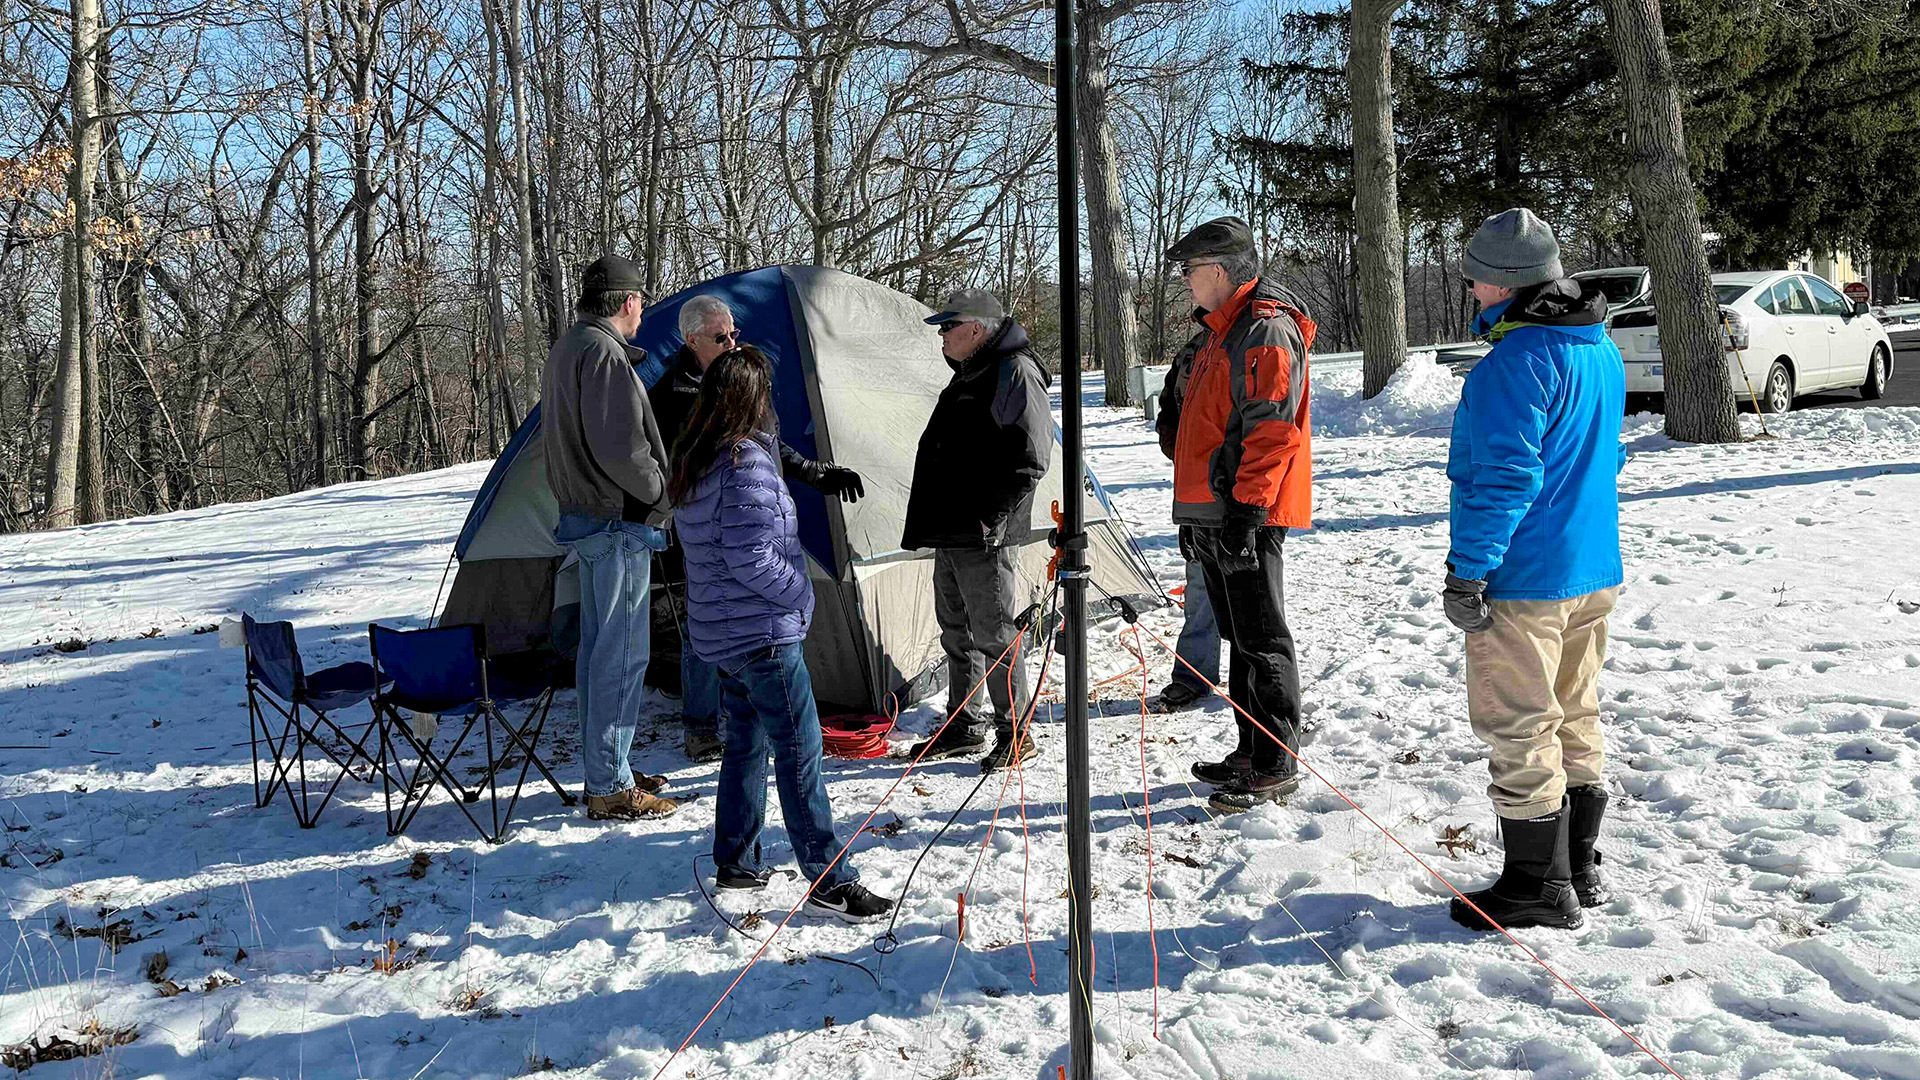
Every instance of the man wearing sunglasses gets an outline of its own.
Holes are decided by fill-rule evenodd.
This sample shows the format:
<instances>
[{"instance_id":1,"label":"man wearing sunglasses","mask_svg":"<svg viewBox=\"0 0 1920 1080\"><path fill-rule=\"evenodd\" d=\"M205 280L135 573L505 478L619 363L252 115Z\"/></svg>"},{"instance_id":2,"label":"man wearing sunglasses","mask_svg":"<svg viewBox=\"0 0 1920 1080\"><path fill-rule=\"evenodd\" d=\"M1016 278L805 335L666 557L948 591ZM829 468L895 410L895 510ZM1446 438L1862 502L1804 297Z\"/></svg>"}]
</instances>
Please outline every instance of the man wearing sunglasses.
<instances>
[{"instance_id":1,"label":"man wearing sunglasses","mask_svg":"<svg viewBox=\"0 0 1920 1080\"><path fill-rule=\"evenodd\" d=\"M987 750L987 723L980 717L968 692L983 680L994 711L995 745L980 763L984 773L1030 760L1035 752L1030 735L1016 739L1016 722L1028 700L1024 663L1012 648L1023 603L1018 593L1018 548L1030 534L1033 494L1049 466L1055 430L1047 393L1050 378L1033 357L1027 333L986 289L964 289L950 295L940 311L925 321L939 328L943 354L955 374L938 399L918 447L902 542L903 549L934 548L935 613L948 663L949 711L954 716L937 738L914 746L913 753L928 759L971 756Z\"/></svg>"},{"instance_id":2,"label":"man wearing sunglasses","mask_svg":"<svg viewBox=\"0 0 1920 1080\"><path fill-rule=\"evenodd\" d=\"M1221 761L1195 763L1192 775L1216 788L1210 804L1223 812L1239 812L1297 790L1300 696L1295 644L1284 614L1282 545L1287 529L1311 527L1311 481L1308 358L1316 327L1286 290L1262 278L1252 232L1243 220L1228 216L1198 226L1166 251L1192 292L1203 334L1184 379L1173 438L1174 510L1182 555L1200 564L1208 599L1229 650L1229 694L1257 723L1236 712L1236 748Z\"/></svg>"},{"instance_id":3,"label":"man wearing sunglasses","mask_svg":"<svg viewBox=\"0 0 1920 1080\"><path fill-rule=\"evenodd\" d=\"M678 311L678 326L683 344L673 357L669 370L653 388L654 410L669 453L684 430L699 397L702 375L717 358L740 343L741 338L729 305L719 296L704 293L687 300ZM692 761L718 761L723 749L717 730L720 696L718 669L697 659L690 648L681 650L682 713L686 753ZM862 479L855 470L808 459L782 441L780 451L783 476L851 504L865 495ZM684 589L683 556L677 540L663 556L663 581L671 588Z\"/></svg>"}]
</instances>

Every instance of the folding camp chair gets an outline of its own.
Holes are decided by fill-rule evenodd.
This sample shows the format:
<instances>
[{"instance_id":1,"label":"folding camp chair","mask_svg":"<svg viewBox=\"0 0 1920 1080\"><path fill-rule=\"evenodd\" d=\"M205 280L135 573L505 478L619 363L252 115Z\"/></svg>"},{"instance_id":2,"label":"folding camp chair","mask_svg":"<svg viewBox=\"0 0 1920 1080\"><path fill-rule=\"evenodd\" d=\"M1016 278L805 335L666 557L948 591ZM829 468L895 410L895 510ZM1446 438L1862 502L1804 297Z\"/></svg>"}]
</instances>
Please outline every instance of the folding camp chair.
<instances>
[{"instance_id":1,"label":"folding camp chair","mask_svg":"<svg viewBox=\"0 0 1920 1080\"><path fill-rule=\"evenodd\" d=\"M277 791L284 790L300 827L312 828L357 758L369 765L366 783L385 767L366 749L371 730L356 740L328 715L372 698L377 688L374 668L365 662L351 662L307 674L298 649L293 624L285 621L263 623L243 615L246 668L256 807L266 807ZM308 749L317 749L337 766L339 771L315 805L308 777ZM270 762L264 785L261 774L261 748L266 746ZM281 722L277 736L270 715L277 715Z\"/></svg>"},{"instance_id":2,"label":"folding camp chair","mask_svg":"<svg viewBox=\"0 0 1920 1080\"><path fill-rule=\"evenodd\" d=\"M407 632L374 625L369 627L374 667L383 685L373 700L383 760L393 761L397 775L386 780L385 791L389 835L401 835L410 825L438 782L487 842L499 843L504 837L531 768L537 768L566 806L578 801L562 787L537 752L554 693L554 658L545 652L488 657L483 626L462 624ZM419 732L399 711L466 719L446 753L435 752L435 732ZM454 763L478 725L485 752L478 782L468 787L454 774ZM511 769L517 752L519 769L503 813L498 781L500 772ZM499 709L501 703L530 702L525 721L516 727ZM401 744L412 749L416 762L410 775L398 766ZM468 807L479 802L484 791L489 798L485 822Z\"/></svg>"}]
</instances>

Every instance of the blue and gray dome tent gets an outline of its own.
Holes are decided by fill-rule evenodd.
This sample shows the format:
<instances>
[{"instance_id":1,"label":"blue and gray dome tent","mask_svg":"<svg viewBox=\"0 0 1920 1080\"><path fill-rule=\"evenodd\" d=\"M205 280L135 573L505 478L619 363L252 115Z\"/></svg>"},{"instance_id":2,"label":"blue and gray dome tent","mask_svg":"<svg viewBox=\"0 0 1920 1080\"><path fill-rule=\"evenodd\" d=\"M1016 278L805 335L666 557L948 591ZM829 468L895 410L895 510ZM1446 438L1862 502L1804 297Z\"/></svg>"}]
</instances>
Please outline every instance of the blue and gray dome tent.
<instances>
[{"instance_id":1,"label":"blue and gray dome tent","mask_svg":"<svg viewBox=\"0 0 1920 1080\"><path fill-rule=\"evenodd\" d=\"M699 294L717 295L731 306L743 341L764 349L775 362L774 397L784 440L805 455L854 468L865 478L866 498L850 506L795 485L794 494L818 603L807 645L808 664L823 713L875 713L910 704L943 685L945 670L933 608L931 552L899 549L917 445L938 395L951 377L923 304L884 285L839 271L807 266L777 266L726 275L664 299L647 310L636 341L650 356L637 372L649 387L663 376L681 345L676 318L681 305ZM492 638L567 646L568 605L577 606L577 588L551 536L558 508L546 482L537 408L511 440L480 489L454 549L460 562L444 620L488 623ZM1145 608L1163 602L1152 574L1098 482L1090 478L1089 542L1093 577L1101 589ZM1035 500L1035 527L1021 551L1026 588L1039 600L1048 559L1046 509L1059 496L1058 457Z\"/></svg>"}]
</instances>

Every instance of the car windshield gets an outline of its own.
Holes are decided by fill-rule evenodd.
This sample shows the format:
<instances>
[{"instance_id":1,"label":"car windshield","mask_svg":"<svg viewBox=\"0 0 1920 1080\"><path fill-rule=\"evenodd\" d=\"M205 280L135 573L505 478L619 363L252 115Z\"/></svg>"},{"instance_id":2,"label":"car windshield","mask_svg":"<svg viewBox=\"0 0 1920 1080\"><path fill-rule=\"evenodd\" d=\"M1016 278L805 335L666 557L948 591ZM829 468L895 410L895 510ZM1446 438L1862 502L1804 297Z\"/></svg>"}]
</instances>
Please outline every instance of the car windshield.
<instances>
[{"instance_id":1,"label":"car windshield","mask_svg":"<svg viewBox=\"0 0 1920 1080\"><path fill-rule=\"evenodd\" d=\"M1720 283L1715 285L1718 303L1724 305L1734 303L1753 289L1754 285L1747 283L1730 284Z\"/></svg>"},{"instance_id":2,"label":"car windshield","mask_svg":"<svg viewBox=\"0 0 1920 1080\"><path fill-rule=\"evenodd\" d=\"M1596 286L1605 294L1608 304L1619 304L1631 299L1638 294L1640 279L1638 275L1604 275L1581 279L1585 282Z\"/></svg>"}]
</instances>

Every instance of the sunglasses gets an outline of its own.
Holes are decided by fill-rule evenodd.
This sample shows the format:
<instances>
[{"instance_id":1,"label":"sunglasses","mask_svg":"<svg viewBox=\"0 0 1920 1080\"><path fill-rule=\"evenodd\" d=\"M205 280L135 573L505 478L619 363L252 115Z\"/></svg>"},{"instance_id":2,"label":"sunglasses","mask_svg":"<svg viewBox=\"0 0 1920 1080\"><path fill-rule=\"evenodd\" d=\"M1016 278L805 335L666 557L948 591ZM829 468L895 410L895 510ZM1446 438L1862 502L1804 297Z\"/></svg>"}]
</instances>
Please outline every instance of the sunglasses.
<instances>
[{"instance_id":1,"label":"sunglasses","mask_svg":"<svg viewBox=\"0 0 1920 1080\"><path fill-rule=\"evenodd\" d=\"M1197 269L1209 266L1221 265L1219 261L1211 260L1203 261L1190 261L1183 264L1179 269L1179 274L1183 279L1190 278Z\"/></svg>"},{"instance_id":2,"label":"sunglasses","mask_svg":"<svg viewBox=\"0 0 1920 1080\"><path fill-rule=\"evenodd\" d=\"M717 333L712 337L713 344L722 345L737 341L741 333L737 330Z\"/></svg>"},{"instance_id":3,"label":"sunglasses","mask_svg":"<svg viewBox=\"0 0 1920 1080\"><path fill-rule=\"evenodd\" d=\"M964 323L957 321L948 321L938 325L937 329L939 334L943 336L961 327Z\"/></svg>"}]
</instances>

